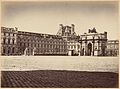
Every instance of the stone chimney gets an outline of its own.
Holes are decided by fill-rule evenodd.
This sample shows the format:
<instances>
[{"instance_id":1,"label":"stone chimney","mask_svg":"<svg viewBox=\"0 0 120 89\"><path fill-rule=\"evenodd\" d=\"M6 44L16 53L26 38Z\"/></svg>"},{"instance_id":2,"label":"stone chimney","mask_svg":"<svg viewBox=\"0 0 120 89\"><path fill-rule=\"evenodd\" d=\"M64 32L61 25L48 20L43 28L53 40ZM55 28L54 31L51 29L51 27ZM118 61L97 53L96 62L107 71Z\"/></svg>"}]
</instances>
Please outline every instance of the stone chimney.
<instances>
[{"instance_id":1,"label":"stone chimney","mask_svg":"<svg viewBox=\"0 0 120 89\"><path fill-rule=\"evenodd\" d=\"M71 32L74 33L75 25L73 24L71 24Z\"/></svg>"},{"instance_id":2,"label":"stone chimney","mask_svg":"<svg viewBox=\"0 0 120 89\"><path fill-rule=\"evenodd\" d=\"M105 37L107 40L107 32L104 32Z\"/></svg>"},{"instance_id":3,"label":"stone chimney","mask_svg":"<svg viewBox=\"0 0 120 89\"><path fill-rule=\"evenodd\" d=\"M59 24L59 29L62 29L63 28L63 24Z\"/></svg>"}]
</instances>

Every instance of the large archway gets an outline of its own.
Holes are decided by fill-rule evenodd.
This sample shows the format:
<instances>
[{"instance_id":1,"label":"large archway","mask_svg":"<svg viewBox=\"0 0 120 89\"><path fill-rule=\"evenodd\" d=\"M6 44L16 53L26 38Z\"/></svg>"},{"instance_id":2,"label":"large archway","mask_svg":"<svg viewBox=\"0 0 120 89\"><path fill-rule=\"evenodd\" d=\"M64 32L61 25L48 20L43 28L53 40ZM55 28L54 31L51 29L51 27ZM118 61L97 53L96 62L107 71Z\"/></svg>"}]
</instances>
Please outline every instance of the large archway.
<instances>
[{"instance_id":1,"label":"large archway","mask_svg":"<svg viewBox=\"0 0 120 89\"><path fill-rule=\"evenodd\" d=\"M92 52L92 43L88 43L87 49L88 47L88 53L87 51L88 56L91 56Z\"/></svg>"}]
</instances>

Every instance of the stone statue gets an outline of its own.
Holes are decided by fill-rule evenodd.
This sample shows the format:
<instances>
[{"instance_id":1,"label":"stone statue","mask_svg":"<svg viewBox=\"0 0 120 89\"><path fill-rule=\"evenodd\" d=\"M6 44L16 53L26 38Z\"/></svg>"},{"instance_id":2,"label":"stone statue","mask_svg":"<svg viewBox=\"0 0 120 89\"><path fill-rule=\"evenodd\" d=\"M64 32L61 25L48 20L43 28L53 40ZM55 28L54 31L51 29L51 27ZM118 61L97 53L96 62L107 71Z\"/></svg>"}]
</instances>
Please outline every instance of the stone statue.
<instances>
[{"instance_id":1,"label":"stone statue","mask_svg":"<svg viewBox=\"0 0 120 89\"><path fill-rule=\"evenodd\" d=\"M88 33L97 33L96 28L95 30L95 26L92 30L90 29L88 29Z\"/></svg>"}]
</instances>

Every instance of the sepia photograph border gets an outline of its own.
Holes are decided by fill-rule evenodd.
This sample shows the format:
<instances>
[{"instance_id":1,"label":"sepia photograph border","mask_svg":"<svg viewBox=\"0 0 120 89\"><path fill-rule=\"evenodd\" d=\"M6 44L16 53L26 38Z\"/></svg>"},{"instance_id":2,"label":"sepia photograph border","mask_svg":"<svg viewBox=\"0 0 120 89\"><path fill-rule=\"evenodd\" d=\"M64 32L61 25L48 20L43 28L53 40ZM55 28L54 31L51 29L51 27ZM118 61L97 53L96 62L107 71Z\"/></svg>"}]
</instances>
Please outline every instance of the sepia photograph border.
<instances>
[{"instance_id":1,"label":"sepia photograph border","mask_svg":"<svg viewBox=\"0 0 120 89\"><path fill-rule=\"evenodd\" d=\"M1 11L2 8L1 6L2 3L1 2L13 2L16 1L16 2L54 2L55 1L55 2L58 1L58 2L64 2L64 1L68 1L68 2L74 1L75 2L75 1L81 1L82 2L82 1L86 1L86 2L92 2L92 1L105 1L105 2L109 2L109 1L118 1L119 7L118 8L119 8L119 11L118 11L119 13L118 14L119 14L119 17L120 17L120 1L119 0L2 0L0 1L0 13L2 13L2 11ZM2 22L2 17L0 16L0 24ZM0 43L0 54L1 54L1 43ZM119 32L118 33L120 34L120 25L119 25ZM120 82L119 82L120 81L120 77L119 77L119 81L118 82L120 86ZM100 89L108 89L108 88L100 88ZM119 65L119 72L120 72L120 65ZM120 41L120 35L119 36L118 38L119 38L119 41ZM0 77L1 77L1 71L0 71ZM110 89L116 89L116 88L110 88ZM4 89L9 89L9 88L4 88ZM2 60L0 56L0 60ZM33 88L29 88L29 89L33 89ZM52 88L52 89L56 89L56 88ZM119 20L120 21L120 18L118 18ZM120 47L120 44L119 44L119 47ZM119 58L120 58L120 55L119 55ZM119 63L120 63L120 60L119 60ZM0 67L2 69L2 66ZM15 89L18 89L18 88L15 88ZM44 89L44 88L41 88L41 89ZM89 88L86 88L86 89L89 89ZM94 89L97 89L97 88L94 88ZM120 24L120 22L118 22ZM58 87L57 89L59 89ZM65 88L68 89L68 88ZM75 88L78 89L78 88ZM80 88L83 89L83 88ZM0 36L1 37L1 35ZM0 34L1 34L1 33ZM0 42L1 42L1 41ZM120 50L120 49L119 50ZM30 56L31 57L31 56ZM119 74L118 74L119 75ZM0 82L1 83L1 82ZM1 84L0 85L1 85ZM19 88L20 89L20 88ZM26 89L26 88L25 89Z\"/></svg>"}]
</instances>

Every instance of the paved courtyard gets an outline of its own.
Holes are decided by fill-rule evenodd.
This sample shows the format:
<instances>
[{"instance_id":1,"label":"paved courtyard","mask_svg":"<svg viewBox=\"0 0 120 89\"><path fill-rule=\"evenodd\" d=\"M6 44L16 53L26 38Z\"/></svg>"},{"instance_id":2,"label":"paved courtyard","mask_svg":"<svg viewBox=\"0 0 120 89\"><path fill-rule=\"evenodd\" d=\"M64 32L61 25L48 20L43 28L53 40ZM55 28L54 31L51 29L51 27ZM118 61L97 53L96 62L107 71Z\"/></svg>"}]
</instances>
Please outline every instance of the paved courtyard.
<instances>
[{"instance_id":1,"label":"paved courtyard","mask_svg":"<svg viewBox=\"0 0 120 89\"><path fill-rule=\"evenodd\" d=\"M118 87L118 75L117 73L99 72L88 72L72 71L68 71L50 70L36 70L34 71L6 71L2 72L2 87L20 87L28 87L30 88L41 87L41 88L46 87L53 88L51 87L58 88L89 88L114 88Z\"/></svg>"}]
</instances>

